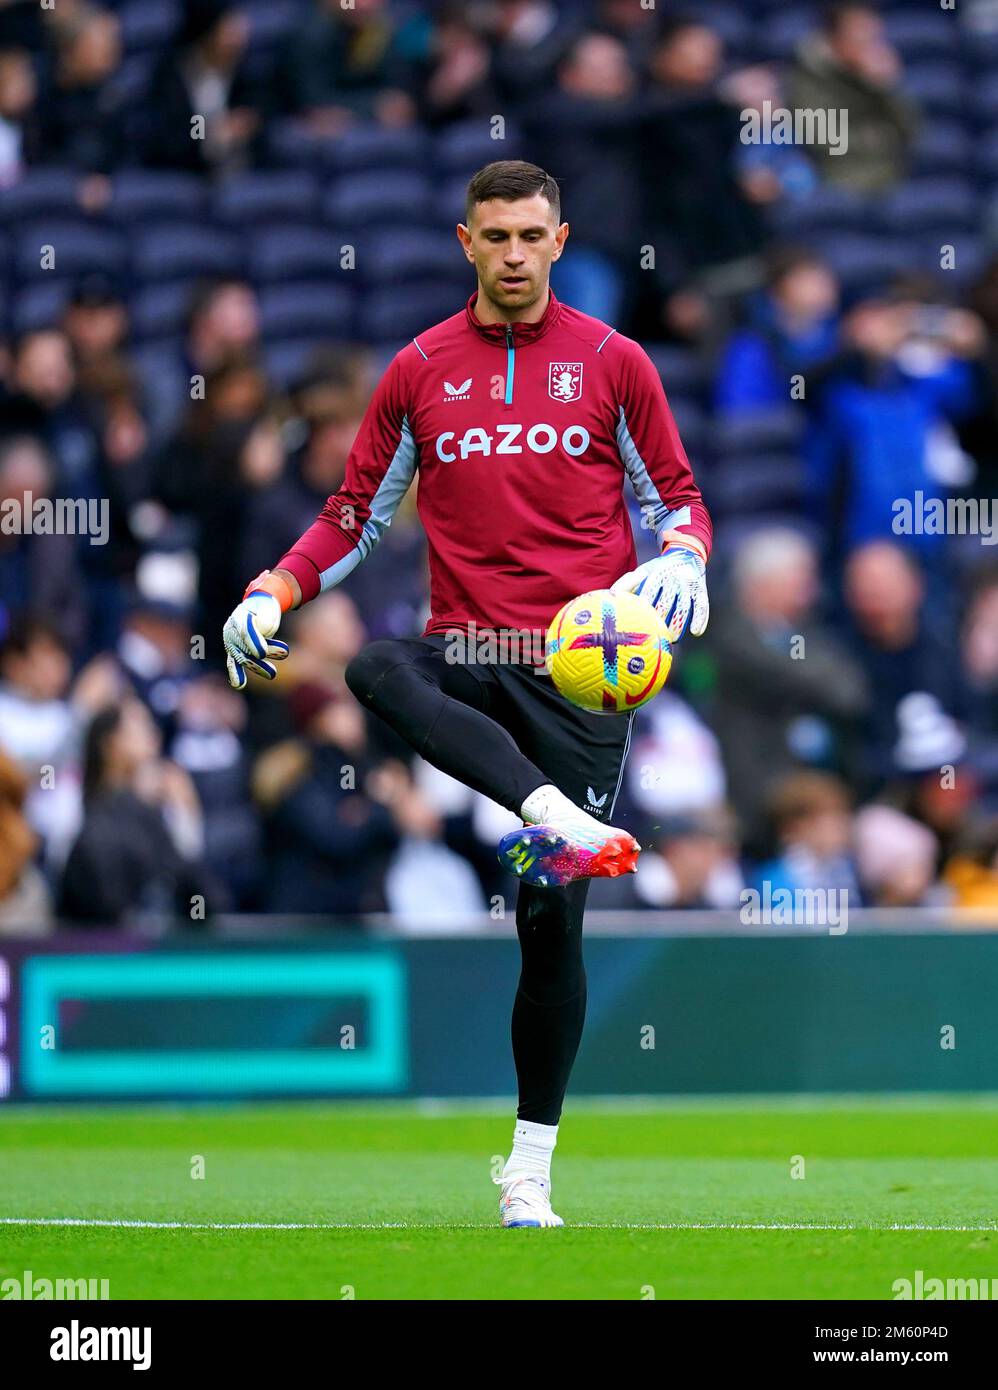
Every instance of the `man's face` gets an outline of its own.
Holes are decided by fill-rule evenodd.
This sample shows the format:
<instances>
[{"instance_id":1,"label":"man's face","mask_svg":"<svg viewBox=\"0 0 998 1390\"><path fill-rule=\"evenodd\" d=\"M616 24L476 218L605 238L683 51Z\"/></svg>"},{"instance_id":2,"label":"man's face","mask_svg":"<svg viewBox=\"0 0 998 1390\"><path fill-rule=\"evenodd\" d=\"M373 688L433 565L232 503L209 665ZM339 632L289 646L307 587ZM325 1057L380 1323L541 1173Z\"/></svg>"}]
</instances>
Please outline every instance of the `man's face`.
<instances>
[{"instance_id":1,"label":"man's face","mask_svg":"<svg viewBox=\"0 0 998 1390\"><path fill-rule=\"evenodd\" d=\"M567 223L557 224L554 209L541 193L513 201L493 199L474 205L468 226L459 224L458 234L468 260L475 265L482 293L504 317L514 319L547 295L551 263L560 257L569 229Z\"/></svg>"},{"instance_id":2,"label":"man's face","mask_svg":"<svg viewBox=\"0 0 998 1390\"><path fill-rule=\"evenodd\" d=\"M847 67L861 66L865 51L883 42L884 28L879 16L873 11L858 8L844 13L829 43L835 55Z\"/></svg>"}]
</instances>

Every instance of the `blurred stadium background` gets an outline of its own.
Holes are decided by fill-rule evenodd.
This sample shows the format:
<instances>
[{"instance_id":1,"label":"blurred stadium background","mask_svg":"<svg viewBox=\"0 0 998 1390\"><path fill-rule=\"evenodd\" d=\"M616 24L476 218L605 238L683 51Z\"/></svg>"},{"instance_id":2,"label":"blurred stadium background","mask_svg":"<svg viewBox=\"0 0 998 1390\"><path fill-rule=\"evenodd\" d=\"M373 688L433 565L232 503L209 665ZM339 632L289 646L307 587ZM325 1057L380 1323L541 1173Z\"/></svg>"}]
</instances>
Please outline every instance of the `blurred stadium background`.
<instances>
[{"instance_id":1,"label":"blurred stadium background","mask_svg":"<svg viewBox=\"0 0 998 1390\"><path fill-rule=\"evenodd\" d=\"M965 0L953 11L916 0L836 11L769 0L644 8L634 0L407 3L403 0L104 0L0 0L0 499L107 498L109 543L0 530L0 926L1 1090L18 1096L321 1092L507 1095L506 1020L516 972L511 887L494 860L509 815L429 768L362 715L341 675L365 639L421 632L427 610L425 551L411 495L371 559L290 623L293 656L276 685L236 696L223 680L220 626L249 578L285 551L336 487L373 382L406 338L459 309L474 287L453 235L469 174L494 158L531 158L559 178L572 234L554 292L642 341L657 365L716 525L710 632L683 647L667 691L638 716L618 817L647 845L634 881L596 884L591 895L592 1026L575 1077L578 1091L997 1088L998 892L998 553L981 534L898 534L894 504L922 496L994 505L998 459L998 4ZM740 893L763 886L848 891L850 931L743 924ZM849 150L741 142L742 114L784 108L849 109ZM634 1019L666 1021L688 1044L666 1056L637 1049ZM39 1053L35 1032L56 1013L69 1045ZM974 1045L941 1051L938 1029L963 1022ZM197 1065L170 1054L178 1040L219 1051ZM341 1053L339 1027L361 1017L359 1049Z\"/></svg>"}]
</instances>

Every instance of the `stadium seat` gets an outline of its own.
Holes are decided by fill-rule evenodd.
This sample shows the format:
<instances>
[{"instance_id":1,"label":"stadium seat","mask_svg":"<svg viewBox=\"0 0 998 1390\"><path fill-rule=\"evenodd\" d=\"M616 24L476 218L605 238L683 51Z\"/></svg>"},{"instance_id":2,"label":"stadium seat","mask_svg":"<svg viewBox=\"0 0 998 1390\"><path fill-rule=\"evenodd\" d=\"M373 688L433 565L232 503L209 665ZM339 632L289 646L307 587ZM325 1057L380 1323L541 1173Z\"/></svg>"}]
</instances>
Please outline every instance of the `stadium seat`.
<instances>
[{"instance_id":1,"label":"stadium seat","mask_svg":"<svg viewBox=\"0 0 998 1390\"><path fill-rule=\"evenodd\" d=\"M849 189L830 184L819 184L804 198L797 200L785 199L773 208L772 218L775 229L783 240L805 242L813 232L861 232L869 226L874 201Z\"/></svg>"},{"instance_id":2,"label":"stadium seat","mask_svg":"<svg viewBox=\"0 0 998 1390\"><path fill-rule=\"evenodd\" d=\"M144 281L188 280L198 276L240 275L242 271L240 243L235 236L200 224L185 223L174 226L157 225L141 231L135 238L132 253L132 263L135 274Z\"/></svg>"},{"instance_id":3,"label":"stadium seat","mask_svg":"<svg viewBox=\"0 0 998 1390\"><path fill-rule=\"evenodd\" d=\"M793 59L798 45L813 32L818 20L817 10L806 6L788 8L782 3L765 18L767 58L786 61Z\"/></svg>"},{"instance_id":4,"label":"stadium seat","mask_svg":"<svg viewBox=\"0 0 998 1390\"><path fill-rule=\"evenodd\" d=\"M669 399L674 395L700 402L704 401L710 378L709 368L698 355L689 349L647 343L646 348L649 357L658 371Z\"/></svg>"},{"instance_id":5,"label":"stadium seat","mask_svg":"<svg viewBox=\"0 0 998 1390\"><path fill-rule=\"evenodd\" d=\"M40 282L23 289L13 297L8 312L10 329L15 337L27 332L58 325L72 289L72 280L65 278L56 279L53 275L48 281Z\"/></svg>"},{"instance_id":6,"label":"stadium seat","mask_svg":"<svg viewBox=\"0 0 998 1390\"><path fill-rule=\"evenodd\" d=\"M959 28L951 14L945 14L937 7L934 13L930 9L910 7L885 14L885 24L888 36L898 50L906 64L922 58L937 58L957 51L959 44Z\"/></svg>"},{"instance_id":7,"label":"stadium seat","mask_svg":"<svg viewBox=\"0 0 998 1390\"><path fill-rule=\"evenodd\" d=\"M410 171L428 166L432 156L432 146L428 134L419 127L391 128L371 122L350 126L330 147L331 165L342 173L387 170Z\"/></svg>"},{"instance_id":8,"label":"stadium seat","mask_svg":"<svg viewBox=\"0 0 998 1390\"><path fill-rule=\"evenodd\" d=\"M268 286L260 292L261 326L264 338L269 341L293 338L340 339L348 338L353 331L355 312L355 294L353 288L322 281L304 281L291 284Z\"/></svg>"},{"instance_id":9,"label":"stadium seat","mask_svg":"<svg viewBox=\"0 0 998 1390\"><path fill-rule=\"evenodd\" d=\"M149 51L165 49L179 29L182 18L182 6L175 0L126 0L118 7L118 16L121 29L122 46L127 55Z\"/></svg>"},{"instance_id":10,"label":"stadium seat","mask_svg":"<svg viewBox=\"0 0 998 1390\"><path fill-rule=\"evenodd\" d=\"M216 221L222 224L243 229L274 221L288 222L296 218L307 222L313 218L317 209L318 190L315 178L303 169L273 170L233 175L221 182L216 189L212 202L212 212Z\"/></svg>"},{"instance_id":11,"label":"stadium seat","mask_svg":"<svg viewBox=\"0 0 998 1390\"><path fill-rule=\"evenodd\" d=\"M907 240L913 268L934 275L941 274L940 251L943 245L953 248L953 267L944 271L947 283L952 280L954 287L963 290L975 281L984 268L987 257L985 239L975 230L949 231L944 238L939 228L934 231Z\"/></svg>"},{"instance_id":12,"label":"stadium seat","mask_svg":"<svg viewBox=\"0 0 998 1390\"><path fill-rule=\"evenodd\" d=\"M460 175L443 181L437 191L430 212L429 221L433 226L453 233L456 223L465 221L468 175Z\"/></svg>"},{"instance_id":13,"label":"stadium seat","mask_svg":"<svg viewBox=\"0 0 998 1390\"><path fill-rule=\"evenodd\" d=\"M403 228L398 230L374 232L358 250L358 267L366 283L373 285L449 276L452 270L456 278L461 275L460 249L453 232L418 228Z\"/></svg>"},{"instance_id":14,"label":"stadium seat","mask_svg":"<svg viewBox=\"0 0 998 1390\"><path fill-rule=\"evenodd\" d=\"M254 51L273 50L295 27L303 15L303 9L297 0L241 0L241 7L249 22L249 48Z\"/></svg>"},{"instance_id":15,"label":"stadium seat","mask_svg":"<svg viewBox=\"0 0 998 1390\"><path fill-rule=\"evenodd\" d=\"M376 225L392 225L401 227L424 222L433 200L428 176L417 172L397 173L387 178L383 172L346 175L337 181L324 202L324 214L334 225L353 231Z\"/></svg>"},{"instance_id":16,"label":"stadium seat","mask_svg":"<svg viewBox=\"0 0 998 1390\"><path fill-rule=\"evenodd\" d=\"M29 168L19 181L2 190L2 214L4 223L8 225L38 217L49 216L73 217L82 215L78 196L82 179L80 171L53 167Z\"/></svg>"},{"instance_id":17,"label":"stadium seat","mask_svg":"<svg viewBox=\"0 0 998 1390\"><path fill-rule=\"evenodd\" d=\"M990 192L994 192L992 186L998 179L998 125L981 135L977 144L975 152L975 163L978 179L988 185Z\"/></svg>"},{"instance_id":18,"label":"stadium seat","mask_svg":"<svg viewBox=\"0 0 998 1390\"><path fill-rule=\"evenodd\" d=\"M119 274L125 262L125 245L119 233L82 219L73 220L53 219L23 225L18 232L14 255L15 273L23 283L53 276L76 276L91 271L101 271L113 275ZM54 255L54 266L48 270L41 267L42 246L52 246Z\"/></svg>"},{"instance_id":19,"label":"stadium seat","mask_svg":"<svg viewBox=\"0 0 998 1390\"><path fill-rule=\"evenodd\" d=\"M909 174L913 179L938 178L970 174L973 169L973 151L974 141L961 122L934 119L922 123L917 133L909 164Z\"/></svg>"},{"instance_id":20,"label":"stadium seat","mask_svg":"<svg viewBox=\"0 0 998 1390\"><path fill-rule=\"evenodd\" d=\"M263 363L268 380L272 386L282 391L290 390L301 378L315 357L319 344L315 334L305 337L267 343L263 350ZM328 336L328 342L336 341L336 335L331 332Z\"/></svg>"},{"instance_id":21,"label":"stadium seat","mask_svg":"<svg viewBox=\"0 0 998 1390\"><path fill-rule=\"evenodd\" d=\"M182 280L173 280L167 283L145 286L134 295L130 303L130 320L132 335L138 341L164 338L182 334L194 292L199 282L196 277Z\"/></svg>"},{"instance_id":22,"label":"stadium seat","mask_svg":"<svg viewBox=\"0 0 998 1390\"><path fill-rule=\"evenodd\" d=\"M969 182L957 179L912 181L895 189L884 200L882 211L882 225L889 233L902 237L938 230L942 240L947 241L958 232L972 230L978 225L980 210L978 194Z\"/></svg>"},{"instance_id":23,"label":"stadium seat","mask_svg":"<svg viewBox=\"0 0 998 1390\"><path fill-rule=\"evenodd\" d=\"M975 115L980 124L985 127L990 127L998 123L998 72L994 71L981 77L974 85L972 96ZM996 67L998 67L998 55L996 55Z\"/></svg>"},{"instance_id":24,"label":"stadium seat","mask_svg":"<svg viewBox=\"0 0 998 1390\"><path fill-rule=\"evenodd\" d=\"M993 75L998 67L998 31L979 30L967 24L961 32L961 55L965 63L984 79Z\"/></svg>"},{"instance_id":25,"label":"stadium seat","mask_svg":"<svg viewBox=\"0 0 998 1390\"><path fill-rule=\"evenodd\" d=\"M915 257L905 242L877 235L841 234L815 238L815 246L825 257L838 276L847 292L861 292L878 288L900 274L918 268Z\"/></svg>"},{"instance_id":26,"label":"stadium seat","mask_svg":"<svg viewBox=\"0 0 998 1390\"><path fill-rule=\"evenodd\" d=\"M967 112L968 94L961 65L956 61L938 61L931 63L920 63L905 70L904 92L913 99L929 119L925 124L930 124L932 118L939 116L946 118L962 118Z\"/></svg>"},{"instance_id":27,"label":"stadium seat","mask_svg":"<svg viewBox=\"0 0 998 1390\"><path fill-rule=\"evenodd\" d=\"M154 55L145 53L126 57L121 65L110 77L108 83L108 100L118 109L124 113L126 134L131 149L138 148L131 136L133 129L138 132L141 128L141 116L151 90L156 59Z\"/></svg>"},{"instance_id":28,"label":"stadium seat","mask_svg":"<svg viewBox=\"0 0 998 1390\"><path fill-rule=\"evenodd\" d=\"M680 396L671 395L668 400L684 447L695 468L702 463L710 448L710 430L706 413L696 401Z\"/></svg>"},{"instance_id":29,"label":"stadium seat","mask_svg":"<svg viewBox=\"0 0 998 1390\"><path fill-rule=\"evenodd\" d=\"M341 266L341 240L335 229L328 227L293 225L275 225L264 228L253 235L249 250L248 263L251 279L262 284L309 279L340 279L349 274Z\"/></svg>"},{"instance_id":30,"label":"stadium seat","mask_svg":"<svg viewBox=\"0 0 998 1390\"><path fill-rule=\"evenodd\" d=\"M374 290L364 297L361 303L359 326L361 338L375 345L406 340L461 309L467 297L454 279L418 285L406 285Z\"/></svg>"},{"instance_id":31,"label":"stadium seat","mask_svg":"<svg viewBox=\"0 0 998 1390\"><path fill-rule=\"evenodd\" d=\"M741 457L732 455L714 462L709 471L710 487L710 504L718 516L746 516L754 513L799 514L804 506L803 470L799 457L794 454L753 454Z\"/></svg>"},{"instance_id":32,"label":"stadium seat","mask_svg":"<svg viewBox=\"0 0 998 1390\"><path fill-rule=\"evenodd\" d=\"M434 166L444 178L460 174L465 180L480 167L497 159L512 157L508 152L520 137L519 132L507 120L503 140L493 139L488 120L483 117L472 120L459 122L445 128L436 137L433 150Z\"/></svg>"},{"instance_id":33,"label":"stadium seat","mask_svg":"<svg viewBox=\"0 0 998 1390\"><path fill-rule=\"evenodd\" d=\"M718 458L734 455L771 454L775 452L792 452L800 447L806 420L800 405L782 407L727 415L715 421L713 431L713 446Z\"/></svg>"},{"instance_id":34,"label":"stadium seat","mask_svg":"<svg viewBox=\"0 0 998 1390\"><path fill-rule=\"evenodd\" d=\"M696 18L711 27L723 40L728 57L741 53L752 53L754 46L753 26L747 15L743 4L722 3L717 0L702 0L696 7Z\"/></svg>"},{"instance_id":35,"label":"stadium seat","mask_svg":"<svg viewBox=\"0 0 998 1390\"><path fill-rule=\"evenodd\" d=\"M180 425L190 405L190 381L184 374L182 338L176 337L138 346L133 349L130 355L142 389L152 444L162 444Z\"/></svg>"},{"instance_id":36,"label":"stadium seat","mask_svg":"<svg viewBox=\"0 0 998 1390\"><path fill-rule=\"evenodd\" d=\"M180 220L196 220L202 216L206 199L206 185L198 175L178 172L131 169L115 174L112 185L112 196L107 215L118 224L131 224L141 222L168 222Z\"/></svg>"},{"instance_id":37,"label":"stadium seat","mask_svg":"<svg viewBox=\"0 0 998 1390\"><path fill-rule=\"evenodd\" d=\"M300 121L293 119L275 120L266 128L264 138L265 161L269 166L281 170L303 168L313 171L331 165L333 138L319 135L305 127Z\"/></svg>"}]
</instances>

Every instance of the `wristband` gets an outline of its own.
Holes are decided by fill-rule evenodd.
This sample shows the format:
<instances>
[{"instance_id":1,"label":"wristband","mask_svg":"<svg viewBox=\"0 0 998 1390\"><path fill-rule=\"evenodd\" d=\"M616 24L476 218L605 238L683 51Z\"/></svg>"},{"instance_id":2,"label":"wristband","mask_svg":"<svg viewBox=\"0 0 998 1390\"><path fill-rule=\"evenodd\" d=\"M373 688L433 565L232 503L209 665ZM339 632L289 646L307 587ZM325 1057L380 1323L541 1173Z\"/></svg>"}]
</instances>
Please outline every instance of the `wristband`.
<instances>
[{"instance_id":1,"label":"wristband","mask_svg":"<svg viewBox=\"0 0 998 1390\"><path fill-rule=\"evenodd\" d=\"M266 569L246 586L243 596L244 600L253 592L266 592L278 600L282 613L289 611L294 606L294 595L290 585L283 577Z\"/></svg>"},{"instance_id":2,"label":"wristband","mask_svg":"<svg viewBox=\"0 0 998 1390\"><path fill-rule=\"evenodd\" d=\"M661 538L662 544L660 553L664 554L671 545L692 550L706 565L706 551L699 539L694 537L690 537L678 532L664 532Z\"/></svg>"}]
</instances>

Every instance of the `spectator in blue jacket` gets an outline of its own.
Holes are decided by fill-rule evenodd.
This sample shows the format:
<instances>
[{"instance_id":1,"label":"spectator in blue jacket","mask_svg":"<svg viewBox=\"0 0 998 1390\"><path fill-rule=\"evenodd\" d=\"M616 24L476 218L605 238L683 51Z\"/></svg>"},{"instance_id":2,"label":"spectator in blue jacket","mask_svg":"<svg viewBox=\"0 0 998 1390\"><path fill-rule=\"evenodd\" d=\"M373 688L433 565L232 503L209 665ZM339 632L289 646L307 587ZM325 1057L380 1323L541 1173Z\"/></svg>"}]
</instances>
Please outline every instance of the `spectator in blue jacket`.
<instances>
[{"instance_id":1,"label":"spectator in blue jacket","mask_svg":"<svg viewBox=\"0 0 998 1390\"><path fill-rule=\"evenodd\" d=\"M751 303L748 322L732 335L722 355L717 374L715 405L718 411L732 416L782 406L802 397L792 395L792 378L802 373L805 378L804 401L809 401L808 386L818 384L812 378L834 358L838 348L839 285L832 271L820 257L810 251L787 248L775 254L770 262L767 286Z\"/></svg>"},{"instance_id":2,"label":"spectator in blue jacket","mask_svg":"<svg viewBox=\"0 0 998 1390\"><path fill-rule=\"evenodd\" d=\"M915 527L913 535L905 528L900 503L914 504L916 492L943 499L973 478L972 466L960 449L952 427L974 409L980 386L979 370L972 361L983 351L985 336L981 322L972 312L931 305L913 287L899 286L896 291L863 300L846 319L845 334L854 352L825 388L816 427L810 433L807 452L809 495L816 517L832 538L851 548L870 540L896 536L925 554L941 549L944 537Z\"/></svg>"}]
</instances>

